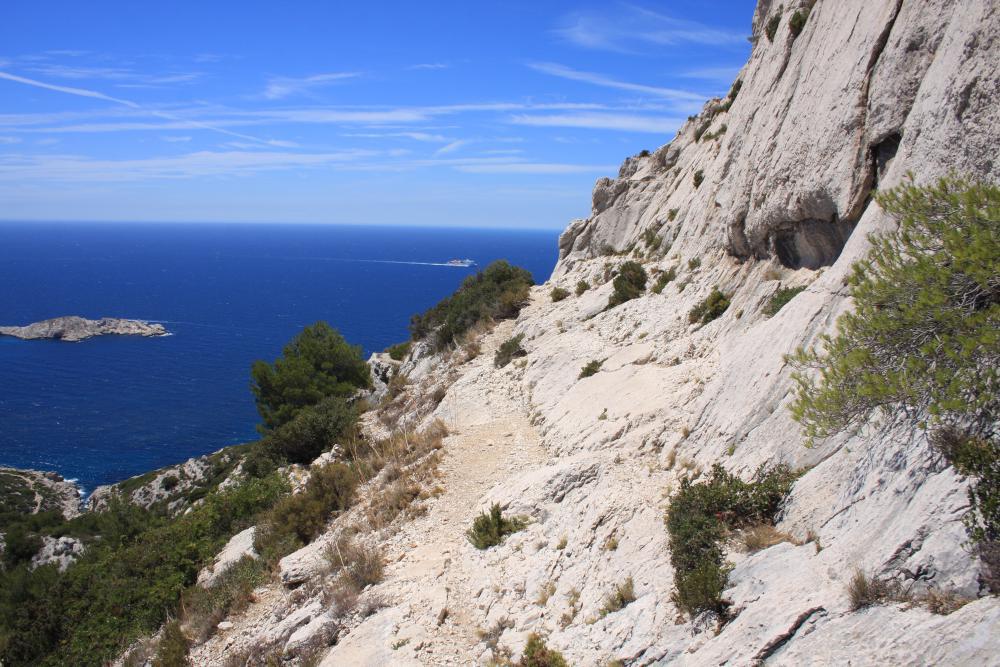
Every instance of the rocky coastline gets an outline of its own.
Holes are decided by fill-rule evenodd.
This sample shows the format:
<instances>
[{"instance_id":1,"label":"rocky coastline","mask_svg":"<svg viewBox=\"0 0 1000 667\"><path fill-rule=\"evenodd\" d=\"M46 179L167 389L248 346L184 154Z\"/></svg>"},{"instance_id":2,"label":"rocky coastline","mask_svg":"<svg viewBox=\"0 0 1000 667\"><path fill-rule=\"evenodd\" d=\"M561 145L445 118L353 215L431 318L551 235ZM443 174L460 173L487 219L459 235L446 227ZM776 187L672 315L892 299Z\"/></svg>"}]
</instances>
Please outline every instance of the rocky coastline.
<instances>
[{"instance_id":1,"label":"rocky coastline","mask_svg":"<svg viewBox=\"0 0 1000 667\"><path fill-rule=\"evenodd\" d=\"M104 318L93 320L77 316L65 316L46 320L23 326L0 326L0 334L27 340L46 339L60 340L66 342L77 342L97 336L110 335L130 335L148 337L155 337L171 335L163 325L144 321L116 318Z\"/></svg>"}]
</instances>

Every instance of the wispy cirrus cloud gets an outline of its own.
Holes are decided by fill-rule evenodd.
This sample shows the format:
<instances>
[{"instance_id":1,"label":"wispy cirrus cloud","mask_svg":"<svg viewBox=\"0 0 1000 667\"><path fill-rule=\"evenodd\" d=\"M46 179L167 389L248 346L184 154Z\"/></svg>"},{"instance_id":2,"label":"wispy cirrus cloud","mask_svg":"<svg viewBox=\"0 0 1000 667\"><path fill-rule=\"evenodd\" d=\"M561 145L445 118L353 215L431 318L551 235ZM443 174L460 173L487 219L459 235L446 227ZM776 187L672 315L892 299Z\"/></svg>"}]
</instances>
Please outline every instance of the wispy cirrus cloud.
<instances>
[{"instance_id":1,"label":"wispy cirrus cloud","mask_svg":"<svg viewBox=\"0 0 1000 667\"><path fill-rule=\"evenodd\" d=\"M22 141L19 137L7 136L0 136L0 145L7 145L19 143Z\"/></svg>"},{"instance_id":2,"label":"wispy cirrus cloud","mask_svg":"<svg viewBox=\"0 0 1000 667\"><path fill-rule=\"evenodd\" d=\"M457 151L470 143L470 140L461 139L453 141L435 151L434 155L437 156L448 154Z\"/></svg>"},{"instance_id":3,"label":"wispy cirrus cloud","mask_svg":"<svg viewBox=\"0 0 1000 667\"><path fill-rule=\"evenodd\" d=\"M408 66L406 69L411 70L441 70L450 68L450 64L436 62L434 63L420 63Z\"/></svg>"},{"instance_id":4,"label":"wispy cirrus cloud","mask_svg":"<svg viewBox=\"0 0 1000 667\"><path fill-rule=\"evenodd\" d=\"M581 128L659 134L671 134L683 123L683 119L677 118L621 113L574 113L570 114L517 114L510 117L510 123L529 126Z\"/></svg>"},{"instance_id":5,"label":"wispy cirrus cloud","mask_svg":"<svg viewBox=\"0 0 1000 667\"><path fill-rule=\"evenodd\" d=\"M351 150L322 153L312 153L235 150L231 151L200 151L177 156L114 160L108 159L95 159L73 155L37 156L0 156L0 181L114 182L193 178L212 176L236 176L261 172L326 166L349 163L377 156L375 151Z\"/></svg>"},{"instance_id":6,"label":"wispy cirrus cloud","mask_svg":"<svg viewBox=\"0 0 1000 667\"><path fill-rule=\"evenodd\" d=\"M130 159L98 159L75 155L0 155L0 183L111 183L173 180L212 177L224 178L245 176L265 172L310 169L331 169L341 171L374 172L399 172L430 169L448 169L468 173L499 174L545 174L612 173L615 166L531 161L514 156L413 159L407 150L378 151L358 149L314 153L253 150L251 145L229 142L234 150L202 151L173 156Z\"/></svg>"},{"instance_id":7,"label":"wispy cirrus cloud","mask_svg":"<svg viewBox=\"0 0 1000 667\"><path fill-rule=\"evenodd\" d=\"M619 167L612 165L598 165L551 163L519 162L509 163L473 164L456 166L456 170L468 173L493 174L565 174L588 173L598 174L605 173L615 173Z\"/></svg>"},{"instance_id":8,"label":"wispy cirrus cloud","mask_svg":"<svg viewBox=\"0 0 1000 667\"><path fill-rule=\"evenodd\" d=\"M157 110L145 108L141 105L132 101L110 96L98 91L87 89L57 85L11 74L0 71L0 79L47 90L114 103L175 123L184 123L188 129L195 128L207 130L267 145L285 146L283 142L268 139L264 139L249 135L231 131L221 127L196 120L181 118L173 114ZM57 129L51 128L43 131L60 131ZM156 127L162 129L162 124Z\"/></svg>"},{"instance_id":9,"label":"wispy cirrus cloud","mask_svg":"<svg viewBox=\"0 0 1000 667\"><path fill-rule=\"evenodd\" d=\"M634 5L626 5L614 11L599 11L575 12L564 18L561 26L555 30L556 34L573 44L584 48L629 53L635 52L640 47L654 47L658 48L688 44L696 44L720 47L738 45L745 42L746 34L712 27L694 21L678 19L663 13Z\"/></svg>"},{"instance_id":10,"label":"wispy cirrus cloud","mask_svg":"<svg viewBox=\"0 0 1000 667\"><path fill-rule=\"evenodd\" d=\"M361 72L335 72L318 74L300 78L284 77L272 77L268 81L262 97L269 100L276 100L307 93L317 89L344 82L351 79L355 79L361 76Z\"/></svg>"},{"instance_id":11,"label":"wispy cirrus cloud","mask_svg":"<svg viewBox=\"0 0 1000 667\"><path fill-rule=\"evenodd\" d=\"M439 143L447 143L453 140L443 135L416 131L411 132L403 131L397 132L376 132L354 133L346 133L342 136L357 138L383 139L396 138L405 138L420 142Z\"/></svg>"},{"instance_id":12,"label":"wispy cirrus cloud","mask_svg":"<svg viewBox=\"0 0 1000 667\"><path fill-rule=\"evenodd\" d=\"M560 64L544 62L540 63L530 63L529 67L537 71L564 79L586 83L593 85L649 95L680 102L703 102L707 97L703 94L679 89L654 86L618 80L601 74L577 70Z\"/></svg>"}]
</instances>

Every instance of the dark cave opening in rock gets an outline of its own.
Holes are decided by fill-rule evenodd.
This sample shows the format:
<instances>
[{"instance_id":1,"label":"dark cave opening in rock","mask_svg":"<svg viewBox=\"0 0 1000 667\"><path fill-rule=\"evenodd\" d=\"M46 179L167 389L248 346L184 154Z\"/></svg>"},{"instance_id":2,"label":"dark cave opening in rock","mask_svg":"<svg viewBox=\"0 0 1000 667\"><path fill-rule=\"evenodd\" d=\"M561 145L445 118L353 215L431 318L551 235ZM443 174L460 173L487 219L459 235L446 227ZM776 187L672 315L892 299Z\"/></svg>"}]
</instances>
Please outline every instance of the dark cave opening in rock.
<instances>
[{"instance_id":1,"label":"dark cave opening in rock","mask_svg":"<svg viewBox=\"0 0 1000 667\"><path fill-rule=\"evenodd\" d=\"M783 266L794 269L805 268L814 270L835 263L855 226L853 222L840 221L806 220L797 223L785 230L776 233L772 238L773 252Z\"/></svg>"}]
</instances>

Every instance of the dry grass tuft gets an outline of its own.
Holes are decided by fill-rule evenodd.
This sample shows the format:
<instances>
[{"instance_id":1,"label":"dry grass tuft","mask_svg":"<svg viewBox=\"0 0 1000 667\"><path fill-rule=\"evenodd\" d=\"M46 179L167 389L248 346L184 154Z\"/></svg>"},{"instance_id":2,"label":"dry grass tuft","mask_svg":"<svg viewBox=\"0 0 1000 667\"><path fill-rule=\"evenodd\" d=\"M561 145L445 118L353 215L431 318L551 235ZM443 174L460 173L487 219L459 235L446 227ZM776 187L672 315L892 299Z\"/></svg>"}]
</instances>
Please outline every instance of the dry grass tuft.
<instances>
[{"instance_id":1,"label":"dry grass tuft","mask_svg":"<svg viewBox=\"0 0 1000 667\"><path fill-rule=\"evenodd\" d=\"M780 543L785 542L796 543L796 540L790 535L784 532L777 530L773 525L767 524L759 524L748 528L742 531L739 536L739 540L744 550L748 553L755 553Z\"/></svg>"}]
</instances>

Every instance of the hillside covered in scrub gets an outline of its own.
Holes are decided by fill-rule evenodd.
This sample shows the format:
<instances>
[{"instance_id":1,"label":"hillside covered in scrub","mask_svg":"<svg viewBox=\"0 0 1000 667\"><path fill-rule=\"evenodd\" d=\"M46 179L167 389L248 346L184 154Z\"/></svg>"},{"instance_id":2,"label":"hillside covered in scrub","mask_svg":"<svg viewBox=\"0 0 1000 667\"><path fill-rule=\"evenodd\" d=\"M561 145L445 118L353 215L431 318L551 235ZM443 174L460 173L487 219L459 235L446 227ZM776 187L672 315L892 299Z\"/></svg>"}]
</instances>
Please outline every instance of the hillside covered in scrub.
<instances>
[{"instance_id":1,"label":"hillside covered in scrub","mask_svg":"<svg viewBox=\"0 0 1000 667\"><path fill-rule=\"evenodd\" d=\"M247 665L612 665L991 664L1000 652L1000 466L997 418L1000 401L1000 164L995 160L1000 131L1000 10L991 0L759 0L752 27L753 51L726 99L709 100L670 143L625 160L617 177L595 184L591 217L571 222L559 240L559 263L543 286L507 263L492 264L431 310L412 318L411 339L367 360L325 323L305 329L274 362L254 366L254 391L262 418L260 441L133 481L102 495L100 510L67 520L46 515L21 523L7 553L0 605L0 658L6 664ZM67 569L27 567L42 538L76 537L86 548Z\"/></svg>"}]
</instances>

